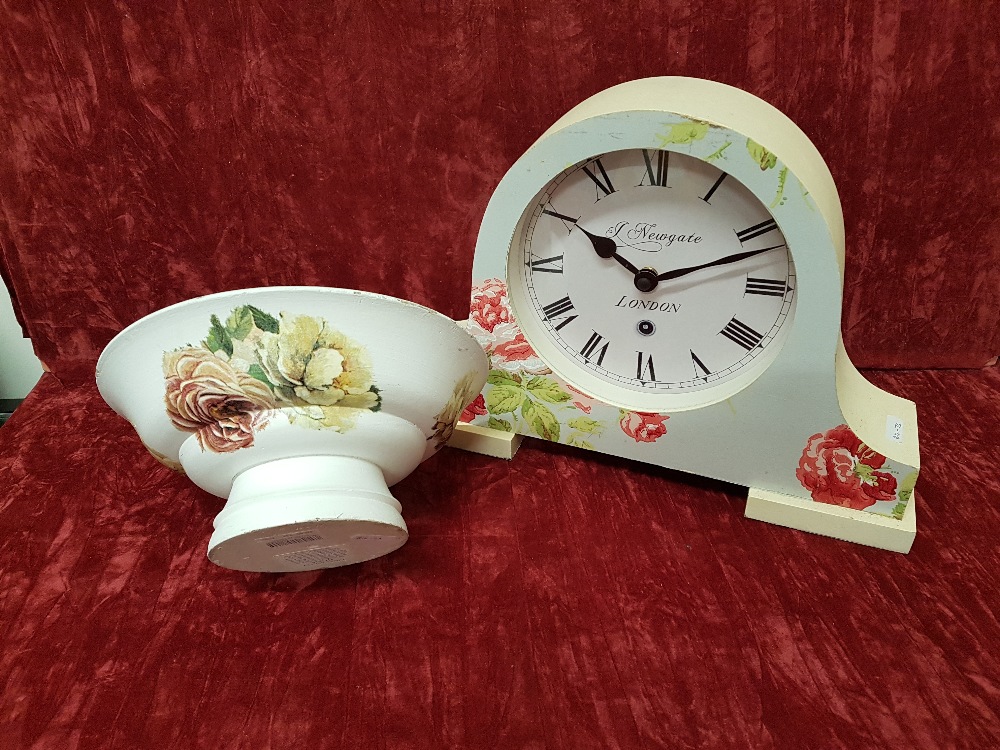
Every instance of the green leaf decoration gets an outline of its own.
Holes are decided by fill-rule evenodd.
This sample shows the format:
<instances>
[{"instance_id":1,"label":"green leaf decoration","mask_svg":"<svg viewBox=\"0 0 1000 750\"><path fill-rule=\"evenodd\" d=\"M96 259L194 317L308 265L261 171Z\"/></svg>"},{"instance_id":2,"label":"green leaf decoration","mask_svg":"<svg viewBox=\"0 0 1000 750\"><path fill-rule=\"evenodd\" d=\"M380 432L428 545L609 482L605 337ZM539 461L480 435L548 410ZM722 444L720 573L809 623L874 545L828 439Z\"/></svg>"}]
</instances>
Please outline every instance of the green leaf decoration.
<instances>
[{"instance_id":1,"label":"green leaf decoration","mask_svg":"<svg viewBox=\"0 0 1000 750\"><path fill-rule=\"evenodd\" d=\"M247 306L243 306L234 310L226 321L225 327L227 332L233 340L242 340L250 333L254 326L254 320L252 315Z\"/></svg>"},{"instance_id":2,"label":"green leaf decoration","mask_svg":"<svg viewBox=\"0 0 1000 750\"><path fill-rule=\"evenodd\" d=\"M250 365L248 372L249 375L268 386L269 388L274 389L274 384L270 381L262 367L258 364L255 363Z\"/></svg>"},{"instance_id":3,"label":"green leaf decoration","mask_svg":"<svg viewBox=\"0 0 1000 750\"><path fill-rule=\"evenodd\" d=\"M707 135L709 128L708 123L692 121L687 121L679 123L672 124L667 133L658 135L661 145L674 144L689 144L695 141L703 139Z\"/></svg>"},{"instance_id":4,"label":"green leaf decoration","mask_svg":"<svg viewBox=\"0 0 1000 750\"><path fill-rule=\"evenodd\" d=\"M490 371L487 382L492 385L499 386L519 386L520 380L515 378L512 374L498 369L494 369Z\"/></svg>"},{"instance_id":5,"label":"green leaf decoration","mask_svg":"<svg viewBox=\"0 0 1000 750\"><path fill-rule=\"evenodd\" d=\"M861 480L867 484L873 484L877 482L874 476L874 469L866 464L858 463L854 468L854 472Z\"/></svg>"},{"instance_id":6,"label":"green leaf decoration","mask_svg":"<svg viewBox=\"0 0 1000 750\"><path fill-rule=\"evenodd\" d=\"M525 398L521 407L522 415L532 430L541 437L547 440L558 442L560 433L560 425L554 414L544 404L533 402L530 398Z\"/></svg>"},{"instance_id":7,"label":"green leaf decoration","mask_svg":"<svg viewBox=\"0 0 1000 750\"><path fill-rule=\"evenodd\" d=\"M902 504L908 503L911 498L918 476L919 471L913 471L901 480L897 496Z\"/></svg>"},{"instance_id":8,"label":"green leaf decoration","mask_svg":"<svg viewBox=\"0 0 1000 750\"><path fill-rule=\"evenodd\" d=\"M777 163L777 159L775 155L768 151L762 146L748 137L747 142L747 148L749 153L754 160L760 166L761 170L766 170L775 167Z\"/></svg>"},{"instance_id":9,"label":"green leaf decoration","mask_svg":"<svg viewBox=\"0 0 1000 750\"><path fill-rule=\"evenodd\" d=\"M499 414L512 413L520 407L523 399L523 393L519 386L495 386L486 393L485 400L487 409L490 414Z\"/></svg>"},{"instance_id":10,"label":"green leaf decoration","mask_svg":"<svg viewBox=\"0 0 1000 750\"><path fill-rule=\"evenodd\" d=\"M279 333L279 324L278 320L269 314L251 305L244 306L251 314L254 324L262 331L275 334Z\"/></svg>"},{"instance_id":11,"label":"green leaf decoration","mask_svg":"<svg viewBox=\"0 0 1000 750\"><path fill-rule=\"evenodd\" d=\"M770 205L771 209L784 204L785 200L784 192L788 174L788 167L784 167L779 171L778 178L778 189L774 199Z\"/></svg>"},{"instance_id":12,"label":"green leaf decoration","mask_svg":"<svg viewBox=\"0 0 1000 750\"><path fill-rule=\"evenodd\" d=\"M571 395L560 387L557 382L549 378L536 376L529 379L525 385L528 391L534 396L544 401L551 403L561 403L571 399Z\"/></svg>"},{"instance_id":13,"label":"green leaf decoration","mask_svg":"<svg viewBox=\"0 0 1000 750\"><path fill-rule=\"evenodd\" d=\"M567 444L573 446L590 450L595 450L594 446L589 442L580 438L578 435L574 434L567 440Z\"/></svg>"},{"instance_id":14,"label":"green leaf decoration","mask_svg":"<svg viewBox=\"0 0 1000 750\"><path fill-rule=\"evenodd\" d=\"M892 509L892 516L897 520L902 520L907 506L906 502L900 502Z\"/></svg>"},{"instance_id":15,"label":"green leaf decoration","mask_svg":"<svg viewBox=\"0 0 1000 750\"><path fill-rule=\"evenodd\" d=\"M211 325L209 333L204 342L205 347L214 353L224 351L228 356L232 356L233 352L233 344L230 336L227 330L221 323L216 315L211 315Z\"/></svg>"},{"instance_id":16,"label":"green leaf decoration","mask_svg":"<svg viewBox=\"0 0 1000 750\"><path fill-rule=\"evenodd\" d=\"M727 141L718 149L714 152L705 157L705 160L710 162L722 158L724 151L732 145L732 141Z\"/></svg>"},{"instance_id":17,"label":"green leaf decoration","mask_svg":"<svg viewBox=\"0 0 1000 750\"><path fill-rule=\"evenodd\" d=\"M579 432L591 435L598 435L602 433L604 429L604 423L600 421L592 419L588 417L578 417L568 421L568 426Z\"/></svg>"},{"instance_id":18,"label":"green leaf decoration","mask_svg":"<svg viewBox=\"0 0 1000 750\"><path fill-rule=\"evenodd\" d=\"M489 428L507 432L513 432L513 427L511 423L506 420L490 416L488 419L487 425Z\"/></svg>"},{"instance_id":19,"label":"green leaf decoration","mask_svg":"<svg viewBox=\"0 0 1000 750\"><path fill-rule=\"evenodd\" d=\"M809 191L800 183L799 186L802 198L807 208L812 211L815 211L815 206L814 201L811 200Z\"/></svg>"}]
</instances>

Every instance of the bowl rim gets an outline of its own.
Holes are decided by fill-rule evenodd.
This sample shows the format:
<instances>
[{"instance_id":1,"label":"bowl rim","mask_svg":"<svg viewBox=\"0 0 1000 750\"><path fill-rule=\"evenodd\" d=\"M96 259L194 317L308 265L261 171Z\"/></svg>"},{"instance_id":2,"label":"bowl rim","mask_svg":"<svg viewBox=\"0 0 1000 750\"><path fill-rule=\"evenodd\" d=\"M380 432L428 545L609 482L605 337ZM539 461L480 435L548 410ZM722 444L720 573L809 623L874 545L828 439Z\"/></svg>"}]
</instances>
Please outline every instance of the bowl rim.
<instances>
[{"instance_id":1,"label":"bowl rim","mask_svg":"<svg viewBox=\"0 0 1000 750\"><path fill-rule=\"evenodd\" d=\"M425 313L429 313L454 326L467 335L470 335L458 325L459 322L434 309L413 301L376 292L346 288L315 285L279 285L241 288L216 292L183 300L155 310L130 323L116 334L104 347L96 362L95 373L99 378L103 363L114 355L114 350L121 347L131 330L145 325L153 319L170 313L175 310L203 302L252 293L263 292L313 292L330 293L334 296L360 297L390 304L414 308Z\"/></svg>"}]
</instances>

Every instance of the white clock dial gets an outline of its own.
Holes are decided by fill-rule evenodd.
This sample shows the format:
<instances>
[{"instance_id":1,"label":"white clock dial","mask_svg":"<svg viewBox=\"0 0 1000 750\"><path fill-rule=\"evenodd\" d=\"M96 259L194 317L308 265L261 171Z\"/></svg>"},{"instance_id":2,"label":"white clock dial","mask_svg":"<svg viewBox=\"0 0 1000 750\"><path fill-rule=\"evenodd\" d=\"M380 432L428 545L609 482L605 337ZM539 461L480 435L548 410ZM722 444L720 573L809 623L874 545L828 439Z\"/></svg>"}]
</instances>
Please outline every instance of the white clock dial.
<instances>
[{"instance_id":1,"label":"white clock dial","mask_svg":"<svg viewBox=\"0 0 1000 750\"><path fill-rule=\"evenodd\" d=\"M628 408L662 409L695 407L725 398L751 383L773 360L789 328L795 305L795 271L782 231L764 205L734 178L711 164L677 152L639 149L608 153L571 167L552 181L525 212L508 261L515 313L535 349L563 379L585 383L595 395Z\"/></svg>"}]
</instances>

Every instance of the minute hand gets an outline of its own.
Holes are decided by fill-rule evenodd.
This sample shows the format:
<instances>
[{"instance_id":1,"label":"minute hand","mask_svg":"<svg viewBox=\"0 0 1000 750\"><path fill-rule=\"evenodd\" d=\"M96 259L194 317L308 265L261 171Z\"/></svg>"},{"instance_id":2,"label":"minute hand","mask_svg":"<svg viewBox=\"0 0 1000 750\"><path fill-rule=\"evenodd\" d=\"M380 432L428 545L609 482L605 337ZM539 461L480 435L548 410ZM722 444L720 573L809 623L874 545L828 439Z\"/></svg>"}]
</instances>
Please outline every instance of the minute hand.
<instances>
[{"instance_id":1,"label":"minute hand","mask_svg":"<svg viewBox=\"0 0 1000 750\"><path fill-rule=\"evenodd\" d=\"M779 245L757 250L743 252L723 257L714 261L695 266L677 269L659 274L656 280L661 281L672 280L703 269L713 267L734 263L784 246L785 245Z\"/></svg>"}]
</instances>

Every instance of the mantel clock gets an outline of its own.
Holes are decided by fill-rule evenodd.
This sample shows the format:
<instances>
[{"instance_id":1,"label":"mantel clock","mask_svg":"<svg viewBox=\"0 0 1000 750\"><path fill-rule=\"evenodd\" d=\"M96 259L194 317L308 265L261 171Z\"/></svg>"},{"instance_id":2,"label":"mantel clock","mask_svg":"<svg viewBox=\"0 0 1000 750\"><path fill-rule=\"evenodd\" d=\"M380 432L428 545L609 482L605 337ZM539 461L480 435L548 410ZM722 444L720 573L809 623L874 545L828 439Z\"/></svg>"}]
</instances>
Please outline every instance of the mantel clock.
<instances>
[{"instance_id":1,"label":"mantel clock","mask_svg":"<svg viewBox=\"0 0 1000 750\"><path fill-rule=\"evenodd\" d=\"M915 534L914 486L919 465L915 404L877 389L861 377L844 350L840 329L844 260L844 225L838 194L826 164L805 134L777 109L742 90L700 79L669 77L628 82L599 93L571 110L538 139L501 180L487 207L476 246L469 328L491 358L490 378L480 398L466 411L467 435L528 435L749 486L747 516L888 549L907 551Z\"/></svg>"}]
</instances>

